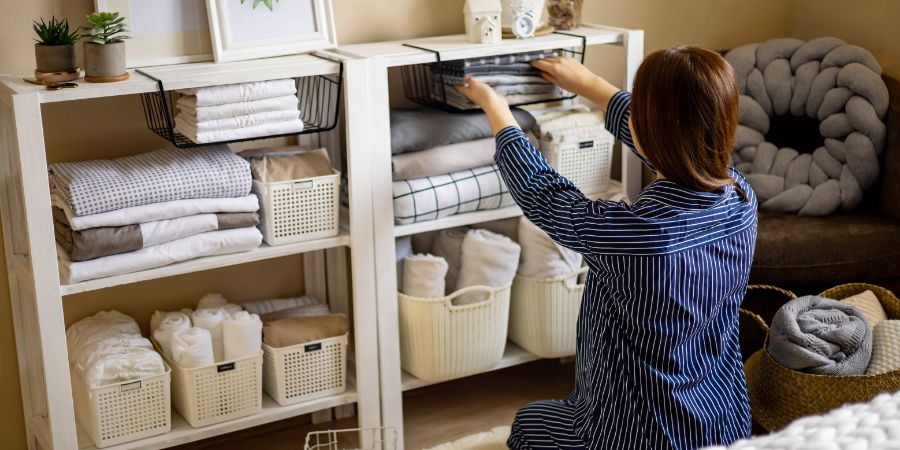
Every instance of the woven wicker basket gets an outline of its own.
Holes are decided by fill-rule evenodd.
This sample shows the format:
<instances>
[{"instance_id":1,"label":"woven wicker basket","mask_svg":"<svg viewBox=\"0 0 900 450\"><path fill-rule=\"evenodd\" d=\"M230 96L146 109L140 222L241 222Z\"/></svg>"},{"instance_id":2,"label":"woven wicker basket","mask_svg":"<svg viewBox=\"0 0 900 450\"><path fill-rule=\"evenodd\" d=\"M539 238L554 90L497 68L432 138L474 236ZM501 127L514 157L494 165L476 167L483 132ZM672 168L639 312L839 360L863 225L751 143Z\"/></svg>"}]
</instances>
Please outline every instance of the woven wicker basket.
<instances>
[{"instance_id":1,"label":"woven wicker basket","mask_svg":"<svg viewBox=\"0 0 900 450\"><path fill-rule=\"evenodd\" d=\"M745 364L749 396L754 419L769 431L781 429L799 417L827 412L844 404L869 401L880 393L888 391L893 392L900 389L900 370L878 375L842 376L830 376L805 373L786 368L777 362L763 349L752 355ZM869 284L846 284L824 291L820 296L839 300L869 290L877 296L890 319L900 319L900 300L889 290Z\"/></svg>"},{"instance_id":2,"label":"woven wicker basket","mask_svg":"<svg viewBox=\"0 0 900 450\"><path fill-rule=\"evenodd\" d=\"M739 311L739 328L741 353L744 361L756 352L764 348L768 331L768 327L765 321L759 315L742 308Z\"/></svg>"}]
</instances>

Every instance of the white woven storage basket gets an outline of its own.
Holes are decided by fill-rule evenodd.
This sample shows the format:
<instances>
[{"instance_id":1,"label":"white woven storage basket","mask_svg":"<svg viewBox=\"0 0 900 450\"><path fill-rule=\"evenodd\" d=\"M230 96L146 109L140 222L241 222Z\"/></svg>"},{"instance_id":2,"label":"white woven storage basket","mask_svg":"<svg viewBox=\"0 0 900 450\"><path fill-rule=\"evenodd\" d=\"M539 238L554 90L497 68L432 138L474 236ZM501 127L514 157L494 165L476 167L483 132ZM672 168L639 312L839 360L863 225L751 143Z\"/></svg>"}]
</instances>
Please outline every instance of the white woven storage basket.
<instances>
[{"instance_id":1,"label":"white woven storage basket","mask_svg":"<svg viewBox=\"0 0 900 450\"><path fill-rule=\"evenodd\" d=\"M512 341L534 355L546 358L556 358L574 355L576 351L577 320L583 296L584 284L576 284L575 278L587 272L587 268L582 268L577 274L565 275L554 278L534 278L517 275L513 281L512 294L515 299L511 306L510 315L509 336Z\"/></svg>"},{"instance_id":2,"label":"white woven storage basket","mask_svg":"<svg viewBox=\"0 0 900 450\"><path fill-rule=\"evenodd\" d=\"M561 175L569 179L585 194L595 194L600 193L608 189L612 162L614 138L601 124L587 127L576 127L554 132L554 141L541 140L541 150L552 166L558 170Z\"/></svg>"},{"instance_id":3,"label":"white woven storage basket","mask_svg":"<svg viewBox=\"0 0 900 450\"><path fill-rule=\"evenodd\" d=\"M210 425L258 413L262 405L262 368L263 352L259 354L198 368L183 368L166 359L167 363L172 367L172 402L176 410L192 427L196 428Z\"/></svg>"},{"instance_id":4,"label":"white woven storage basket","mask_svg":"<svg viewBox=\"0 0 900 450\"><path fill-rule=\"evenodd\" d=\"M264 344L263 383L265 392L279 404L283 406L342 393L346 388L347 335L322 340L298 344L290 347L274 348Z\"/></svg>"},{"instance_id":5,"label":"white woven storage basket","mask_svg":"<svg viewBox=\"0 0 900 450\"><path fill-rule=\"evenodd\" d=\"M166 373L138 380L108 385L97 388L91 388L73 371L71 375L74 406L78 422L97 448L102 448L167 433L171 428L170 371L167 367Z\"/></svg>"},{"instance_id":6,"label":"white woven storage basket","mask_svg":"<svg viewBox=\"0 0 900 450\"><path fill-rule=\"evenodd\" d=\"M294 180L285 182L265 183L253 180L253 192L260 198L260 226L265 242L270 245L278 245L336 236L339 230L340 173L336 171L331 175Z\"/></svg>"},{"instance_id":7,"label":"white woven storage basket","mask_svg":"<svg viewBox=\"0 0 900 450\"><path fill-rule=\"evenodd\" d=\"M398 294L401 350L401 363L404 370L420 379L430 381L441 381L458 378L483 372L493 368L502 358L506 346L511 287L493 288L482 286L472 286L457 291L446 297L427 299ZM452 305L452 300L462 295L483 291L489 298L479 303L458 306Z\"/></svg>"}]
</instances>

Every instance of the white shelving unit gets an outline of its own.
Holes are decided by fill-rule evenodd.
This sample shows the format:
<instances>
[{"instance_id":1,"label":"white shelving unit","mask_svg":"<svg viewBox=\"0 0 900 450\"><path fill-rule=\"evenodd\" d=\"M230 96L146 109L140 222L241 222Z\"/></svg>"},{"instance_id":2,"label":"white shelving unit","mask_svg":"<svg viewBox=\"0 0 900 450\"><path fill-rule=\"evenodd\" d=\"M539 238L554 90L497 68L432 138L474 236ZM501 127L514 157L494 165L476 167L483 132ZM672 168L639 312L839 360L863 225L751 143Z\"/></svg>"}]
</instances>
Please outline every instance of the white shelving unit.
<instances>
[{"instance_id":1,"label":"white shelving unit","mask_svg":"<svg viewBox=\"0 0 900 450\"><path fill-rule=\"evenodd\" d=\"M389 113L390 107L388 68L435 62L439 53L442 61L541 50L598 45L610 45L624 47L627 85L623 87L629 89L638 66L643 57L643 31L592 25L586 25L577 29L532 39L502 41L497 45L467 44L464 34L399 41L353 45L338 48L339 53L367 61L366 88L368 107L367 149L372 153L372 204L374 208L374 267L377 283L378 322L383 426L398 429L403 436L403 391L432 384L415 378L401 370L400 358L395 253L395 237L519 216L522 212L516 207L458 215L432 221L395 227L393 215ZM610 197L614 194L624 193L633 199L641 188L641 169L639 160L627 151L622 154L622 182L612 184L611 192L593 193L593 197ZM533 361L538 358L509 343L504 358L493 370Z\"/></svg>"},{"instance_id":2,"label":"white shelving unit","mask_svg":"<svg viewBox=\"0 0 900 450\"><path fill-rule=\"evenodd\" d=\"M265 396L262 413L202 428L192 429L176 412L172 412L172 432L111 448L121 449L169 447L325 409L356 403L359 428L380 427L380 400L379 365L375 297L375 272L370 269L373 260L370 152L366 152L366 63L332 53L330 57L344 60L344 119L350 213L345 215L346 226L337 237L280 246L265 246L246 253L201 258L155 269L72 284L60 284L52 220L41 104L147 93L158 90L157 81L134 72L128 81L106 84L81 83L77 89L50 91L14 78L0 78L0 172L0 210L8 271L27 436L29 448L56 449L92 448L92 443L79 434L75 421L66 346L62 296L291 255L304 255L307 291L349 310L352 304L354 349L346 393L283 407ZM337 73L341 64L308 55L296 56L224 64L202 63L147 69L148 73L164 82L166 90ZM353 280L351 292L346 274L348 248ZM361 103L346 100L361 97Z\"/></svg>"}]
</instances>

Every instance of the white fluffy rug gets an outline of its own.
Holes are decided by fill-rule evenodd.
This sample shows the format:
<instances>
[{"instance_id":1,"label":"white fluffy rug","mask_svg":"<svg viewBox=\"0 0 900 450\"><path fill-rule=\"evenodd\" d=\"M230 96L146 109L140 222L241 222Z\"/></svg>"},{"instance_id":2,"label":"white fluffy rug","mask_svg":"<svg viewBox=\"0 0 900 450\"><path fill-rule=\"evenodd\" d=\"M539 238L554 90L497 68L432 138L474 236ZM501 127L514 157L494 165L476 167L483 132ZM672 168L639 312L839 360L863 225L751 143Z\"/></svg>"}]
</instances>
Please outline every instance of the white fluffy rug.
<instances>
[{"instance_id":1,"label":"white fluffy rug","mask_svg":"<svg viewBox=\"0 0 900 450\"><path fill-rule=\"evenodd\" d=\"M511 430L509 426L501 426L488 431L467 436L455 441L438 445L427 450L507 450L506 442L510 434Z\"/></svg>"}]
</instances>

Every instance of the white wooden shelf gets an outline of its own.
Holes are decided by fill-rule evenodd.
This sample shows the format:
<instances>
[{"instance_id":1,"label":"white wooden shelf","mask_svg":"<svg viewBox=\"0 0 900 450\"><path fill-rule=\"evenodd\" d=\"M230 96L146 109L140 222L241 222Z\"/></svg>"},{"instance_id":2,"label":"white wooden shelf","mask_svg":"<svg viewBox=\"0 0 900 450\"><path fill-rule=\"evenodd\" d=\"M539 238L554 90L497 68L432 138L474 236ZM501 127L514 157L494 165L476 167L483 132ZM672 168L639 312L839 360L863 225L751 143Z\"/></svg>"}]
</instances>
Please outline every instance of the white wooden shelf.
<instances>
[{"instance_id":1,"label":"white wooden shelf","mask_svg":"<svg viewBox=\"0 0 900 450\"><path fill-rule=\"evenodd\" d=\"M281 406L264 393L262 408L260 413L200 428L193 428L176 412L172 410L172 426L171 431L165 434L106 448L111 450L156 449L171 447L257 426L309 413L352 403L357 401L356 389L349 385L347 390L343 393L319 399L286 406ZM79 427L79 449L95 449L93 443Z\"/></svg>"},{"instance_id":2,"label":"white wooden shelf","mask_svg":"<svg viewBox=\"0 0 900 450\"><path fill-rule=\"evenodd\" d=\"M490 372L542 359L528 352L510 341L508 341L503 357L497 365L483 373ZM453 380L439 381L427 381L419 379L404 371L402 374L402 391L406 391Z\"/></svg>"},{"instance_id":3,"label":"white wooden shelf","mask_svg":"<svg viewBox=\"0 0 900 450\"><path fill-rule=\"evenodd\" d=\"M450 216L434 220L395 226L394 231L395 237L399 237L439 230L517 217L523 215L521 210L517 205L498 209L472 212ZM603 193L589 194L585 196L592 199L610 199L623 194L620 182L611 179L609 189Z\"/></svg>"},{"instance_id":4,"label":"white wooden shelf","mask_svg":"<svg viewBox=\"0 0 900 450\"><path fill-rule=\"evenodd\" d=\"M569 34L551 34L531 39L503 39L499 44L477 44L466 42L466 35L454 35L342 46L336 52L358 58L384 58L389 67L433 62L437 60L434 53L414 48L403 44L407 44L439 52L442 60L450 60L562 48L579 47L584 43L588 45L611 44L621 44L628 30L591 24L586 24L581 27L563 32Z\"/></svg>"},{"instance_id":5,"label":"white wooden shelf","mask_svg":"<svg viewBox=\"0 0 900 450\"><path fill-rule=\"evenodd\" d=\"M62 295L69 295L122 285L175 276L195 272L231 266L269 259L350 245L350 234L342 231L338 236L310 241L274 246L270 246L264 243L256 249L246 252L199 258L152 269L109 277L85 281L72 284L64 284L59 287Z\"/></svg>"},{"instance_id":6,"label":"white wooden shelf","mask_svg":"<svg viewBox=\"0 0 900 450\"><path fill-rule=\"evenodd\" d=\"M151 67L138 69L163 81L167 90L180 89L227 84L338 73L340 64L336 62L305 54L256 60L217 64L210 62ZM153 92L159 89L156 81L133 70L129 70L130 79L114 83L90 83L81 79L77 80L79 87L54 91L48 91L43 87L26 82L21 77L6 77L0 78L5 86L14 94L37 93L40 103L47 103L88 99ZM322 52L323 56L332 57L326 52Z\"/></svg>"}]
</instances>

